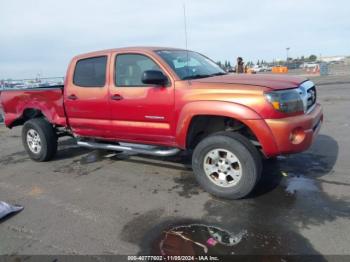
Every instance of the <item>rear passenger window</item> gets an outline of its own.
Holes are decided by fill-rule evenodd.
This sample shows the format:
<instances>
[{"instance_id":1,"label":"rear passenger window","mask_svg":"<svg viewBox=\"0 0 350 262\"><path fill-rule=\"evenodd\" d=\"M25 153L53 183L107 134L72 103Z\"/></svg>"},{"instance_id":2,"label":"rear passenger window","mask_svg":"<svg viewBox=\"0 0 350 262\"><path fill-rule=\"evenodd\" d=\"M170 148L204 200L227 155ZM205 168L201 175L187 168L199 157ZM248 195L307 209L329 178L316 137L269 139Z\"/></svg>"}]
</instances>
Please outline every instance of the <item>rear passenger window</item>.
<instances>
[{"instance_id":1,"label":"rear passenger window","mask_svg":"<svg viewBox=\"0 0 350 262\"><path fill-rule=\"evenodd\" d=\"M73 80L73 83L78 86L85 87L104 87L106 80L106 72L107 56L103 56L99 57L96 57L79 60L76 64Z\"/></svg>"}]
</instances>

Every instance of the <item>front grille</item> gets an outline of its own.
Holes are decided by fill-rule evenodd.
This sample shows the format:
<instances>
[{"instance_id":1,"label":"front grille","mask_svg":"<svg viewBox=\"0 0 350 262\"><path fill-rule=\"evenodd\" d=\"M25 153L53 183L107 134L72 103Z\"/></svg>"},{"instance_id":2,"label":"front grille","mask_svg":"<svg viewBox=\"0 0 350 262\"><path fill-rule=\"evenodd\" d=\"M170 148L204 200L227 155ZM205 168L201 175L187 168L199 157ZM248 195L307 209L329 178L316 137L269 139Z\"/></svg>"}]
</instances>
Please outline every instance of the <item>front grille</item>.
<instances>
[{"instance_id":1,"label":"front grille","mask_svg":"<svg viewBox=\"0 0 350 262\"><path fill-rule=\"evenodd\" d=\"M317 95L315 86L312 87L307 90L307 110L308 110L316 103Z\"/></svg>"}]
</instances>

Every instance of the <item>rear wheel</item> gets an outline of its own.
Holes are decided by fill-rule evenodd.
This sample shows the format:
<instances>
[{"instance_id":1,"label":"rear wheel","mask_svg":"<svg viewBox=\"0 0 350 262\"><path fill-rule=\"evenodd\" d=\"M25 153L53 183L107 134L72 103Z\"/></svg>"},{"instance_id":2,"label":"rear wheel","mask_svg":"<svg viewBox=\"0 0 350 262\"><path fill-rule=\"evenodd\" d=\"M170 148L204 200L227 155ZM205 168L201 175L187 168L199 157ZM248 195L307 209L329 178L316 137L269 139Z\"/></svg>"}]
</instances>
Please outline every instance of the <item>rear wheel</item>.
<instances>
[{"instance_id":1,"label":"rear wheel","mask_svg":"<svg viewBox=\"0 0 350 262\"><path fill-rule=\"evenodd\" d=\"M231 199L237 199L245 197L252 191L259 179L262 169L261 158L255 147L251 144L249 140L239 134L227 132L219 132L204 139L197 145L194 151L192 161L192 165L195 176L200 185L208 192L216 196Z\"/></svg>"},{"instance_id":2,"label":"rear wheel","mask_svg":"<svg viewBox=\"0 0 350 262\"><path fill-rule=\"evenodd\" d=\"M23 127L22 132L22 139L23 145L29 156L32 159L39 162L48 161L52 159L55 155L57 151L57 136L55 131L52 125L42 118L35 118L26 122Z\"/></svg>"}]
</instances>

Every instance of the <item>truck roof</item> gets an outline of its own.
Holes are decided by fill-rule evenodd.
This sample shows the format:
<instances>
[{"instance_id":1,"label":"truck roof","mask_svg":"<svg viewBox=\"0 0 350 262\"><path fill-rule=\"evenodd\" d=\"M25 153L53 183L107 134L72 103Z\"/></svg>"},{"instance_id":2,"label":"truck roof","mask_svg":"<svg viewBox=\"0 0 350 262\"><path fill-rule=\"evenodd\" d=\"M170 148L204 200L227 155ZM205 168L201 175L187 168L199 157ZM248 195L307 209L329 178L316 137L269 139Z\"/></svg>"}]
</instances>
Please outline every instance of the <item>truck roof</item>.
<instances>
[{"instance_id":1,"label":"truck roof","mask_svg":"<svg viewBox=\"0 0 350 262\"><path fill-rule=\"evenodd\" d=\"M80 54L74 57L74 58L78 58L90 56L97 56L106 54L112 52L116 52L121 51L126 52L130 51L131 52L137 52L137 51L141 52L148 51L167 50L185 50L185 49L169 47L165 47L147 46L137 46L133 47L127 47L108 49L96 51Z\"/></svg>"}]
</instances>

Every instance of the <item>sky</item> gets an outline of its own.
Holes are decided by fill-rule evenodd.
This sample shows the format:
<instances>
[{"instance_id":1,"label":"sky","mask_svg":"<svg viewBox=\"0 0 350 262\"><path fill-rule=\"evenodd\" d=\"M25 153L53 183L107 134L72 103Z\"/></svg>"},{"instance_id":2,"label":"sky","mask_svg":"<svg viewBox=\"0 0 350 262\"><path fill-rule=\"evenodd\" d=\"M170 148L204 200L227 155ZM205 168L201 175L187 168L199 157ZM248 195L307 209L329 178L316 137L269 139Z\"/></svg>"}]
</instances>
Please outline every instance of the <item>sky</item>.
<instances>
[{"instance_id":1,"label":"sky","mask_svg":"<svg viewBox=\"0 0 350 262\"><path fill-rule=\"evenodd\" d=\"M129 46L161 46L185 48L184 11L182 6L186 5L187 22L188 48L205 54L216 61L228 60L233 64L237 56L241 56L247 61L286 59L286 47L290 48L289 57L307 56L313 54L318 56L343 55L350 55L350 0L253 0L245 1L223 0L184 0L180 1L160 0L35 0L0 0L0 79L7 78L19 79L34 78L39 74L43 77L64 76L69 61L74 55L97 50Z\"/></svg>"}]
</instances>

